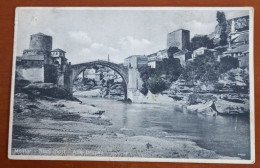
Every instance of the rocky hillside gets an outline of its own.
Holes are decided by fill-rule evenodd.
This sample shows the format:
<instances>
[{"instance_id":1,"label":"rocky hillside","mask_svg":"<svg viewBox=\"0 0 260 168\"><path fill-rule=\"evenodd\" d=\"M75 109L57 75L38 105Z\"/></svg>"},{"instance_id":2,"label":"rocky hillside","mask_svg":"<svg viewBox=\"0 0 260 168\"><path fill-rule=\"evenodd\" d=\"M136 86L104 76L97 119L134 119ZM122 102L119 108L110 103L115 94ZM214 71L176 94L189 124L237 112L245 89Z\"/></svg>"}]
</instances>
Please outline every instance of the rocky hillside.
<instances>
[{"instance_id":1,"label":"rocky hillside","mask_svg":"<svg viewBox=\"0 0 260 168\"><path fill-rule=\"evenodd\" d=\"M234 27L237 32L248 30L249 30L249 16L247 15L248 16L237 17L239 18L234 18L227 20L227 34L229 34L230 33L232 28L231 29L232 25L232 20L234 20L234 26L236 27ZM215 27L214 33L213 31L209 36L210 40L211 39L217 40L219 38L221 31L221 29L218 23Z\"/></svg>"}]
</instances>

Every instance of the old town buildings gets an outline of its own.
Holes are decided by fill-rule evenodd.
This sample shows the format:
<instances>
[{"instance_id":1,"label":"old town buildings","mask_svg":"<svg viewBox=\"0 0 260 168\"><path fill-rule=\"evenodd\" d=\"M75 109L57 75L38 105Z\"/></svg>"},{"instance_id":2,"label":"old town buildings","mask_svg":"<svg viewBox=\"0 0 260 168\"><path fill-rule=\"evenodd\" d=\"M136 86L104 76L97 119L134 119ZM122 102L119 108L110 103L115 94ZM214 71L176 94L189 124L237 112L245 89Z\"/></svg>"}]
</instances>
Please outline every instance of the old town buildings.
<instances>
[{"instance_id":1,"label":"old town buildings","mask_svg":"<svg viewBox=\"0 0 260 168\"><path fill-rule=\"evenodd\" d=\"M234 18L227 20L227 23L228 45L222 46L217 45L212 49L205 47L201 47L192 51L191 52L190 45L190 30L179 29L174 31L167 34L167 49L161 50L155 53L147 55L148 60L148 64L151 68L155 68L161 63L163 59L168 58L167 50L171 47L177 47L180 51L173 54L174 59L179 59L180 63L183 67L185 66L187 61L193 61L197 56L202 55L209 55L213 57L216 57L217 61L221 61L222 58L227 57L233 57L238 59L240 67L244 67L248 66L249 56L249 16L244 16L240 17ZM220 26L216 25L214 32L208 35L208 38L216 44L220 41Z\"/></svg>"},{"instance_id":2,"label":"old town buildings","mask_svg":"<svg viewBox=\"0 0 260 168\"><path fill-rule=\"evenodd\" d=\"M52 50L52 37L42 33L38 33L30 36L30 40L29 49L25 49L22 56L18 57L16 61L17 67L17 75L26 80L34 82L41 82L58 84L62 86L64 85L64 80L66 71L68 71L69 65L65 56L66 52L60 49L56 49Z\"/></svg>"}]
</instances>

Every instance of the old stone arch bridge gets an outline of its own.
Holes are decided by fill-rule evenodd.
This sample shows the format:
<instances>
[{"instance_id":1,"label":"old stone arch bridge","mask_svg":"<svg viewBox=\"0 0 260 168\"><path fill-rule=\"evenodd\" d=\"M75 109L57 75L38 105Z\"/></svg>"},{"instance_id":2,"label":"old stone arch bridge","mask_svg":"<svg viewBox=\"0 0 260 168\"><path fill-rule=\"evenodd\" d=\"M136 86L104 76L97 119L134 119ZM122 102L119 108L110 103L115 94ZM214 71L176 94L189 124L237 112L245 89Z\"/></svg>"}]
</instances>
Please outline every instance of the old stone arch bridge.
<instances>
[{"instance_id":1,"label":"old stone arch bridge","mask_svg":"<svg viewBox=\"0 0 260 168\"><path fill-rule=\"evenodd\" d=\"M118 73L122 78L124 82L125 94L125 99L127 99L127 88L129 80L128 70L129 69L121 64L117 64L110 62L101 60L97 60L97 61L88 62L84 63L76 64L71 65L70 69L70 82L69 86L71 91L72 91L73 83L78 75L86 69L95 65L101 65L110 68Z\"/></svg>"}]
</instances>

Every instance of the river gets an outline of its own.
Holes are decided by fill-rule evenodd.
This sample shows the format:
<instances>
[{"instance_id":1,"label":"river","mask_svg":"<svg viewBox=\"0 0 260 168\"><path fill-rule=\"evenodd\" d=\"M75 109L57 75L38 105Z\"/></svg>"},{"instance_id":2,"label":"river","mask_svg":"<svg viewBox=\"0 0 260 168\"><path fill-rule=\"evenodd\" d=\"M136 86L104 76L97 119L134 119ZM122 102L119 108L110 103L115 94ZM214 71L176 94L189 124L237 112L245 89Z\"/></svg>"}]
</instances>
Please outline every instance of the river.
<instances>
[{"instance_id":1,"label":"river","mask_svg":"<svg viewBox=\"0 0 260 168\"><path fill-rule=\"evenodd\" d=\"M78 97L83 103L93 104L105 110L104 116L105 115L112 119L112 129L116 130L124 130L125 133L131 135L146 135L156 137L164 138L169 140L180 139L190 140L196 142L198 146L210 150L215 151L216 153L224 156L239 157L243 159L250 159L250 130L249 117L214 116L200 115L186 110L180 106L173 105L151 104L128 104L120 101L98 98L86 98Z\"/></svg>"}]
</instances>

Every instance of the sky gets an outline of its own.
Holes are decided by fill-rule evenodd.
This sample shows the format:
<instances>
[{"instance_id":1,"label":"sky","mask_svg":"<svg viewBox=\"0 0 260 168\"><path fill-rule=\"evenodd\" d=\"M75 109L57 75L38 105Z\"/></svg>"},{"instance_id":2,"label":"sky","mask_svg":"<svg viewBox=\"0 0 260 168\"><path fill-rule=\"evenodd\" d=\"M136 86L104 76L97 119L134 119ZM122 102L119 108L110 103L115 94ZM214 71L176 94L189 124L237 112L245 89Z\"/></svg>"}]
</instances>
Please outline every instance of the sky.
<instances>
[{"instance_id":1,"label":"sky","mask_svg":"<svg viewBox=\"0 0 260 168\"><path fill-rule=\"evenodd\" d=\"M66 56L72 64L96 60L107 60L109 54L111 62L121 63L127 57L131 55L147 55L166 48L167 33L171 32L180 28L190 30L191 39L195 34L209 34L214 31L215 26L217 25L216 16L217 9L211 8L194 10L178 8L147 8L144 10L141 8L112 8L108 9L102 8L20 8L16 10L16 36L17 42L16 55L21 56L24 49L29 49L30 34L35 34L40 32L53 37L53 49L58 48L62 49L67 52ZM220 10L225 12L227 19L242 16L249 15L249 11L240 9L238 10L228 10L221 8Z\"/></svg>"}]
</instances>

